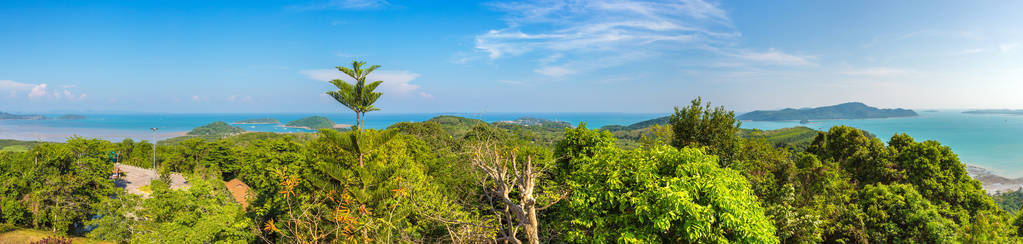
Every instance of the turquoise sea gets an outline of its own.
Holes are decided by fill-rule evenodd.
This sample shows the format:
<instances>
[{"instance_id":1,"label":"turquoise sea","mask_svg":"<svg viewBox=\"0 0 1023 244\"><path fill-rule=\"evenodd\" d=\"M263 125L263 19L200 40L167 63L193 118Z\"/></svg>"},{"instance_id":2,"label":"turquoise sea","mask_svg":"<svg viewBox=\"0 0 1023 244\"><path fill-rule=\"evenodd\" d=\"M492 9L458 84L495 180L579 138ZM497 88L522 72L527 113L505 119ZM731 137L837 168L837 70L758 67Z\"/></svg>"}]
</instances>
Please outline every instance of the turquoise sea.
<instances>
[{"instance_id":1,"label":"turquoise sea","mask_svg":"<svg viewBox=\"0 0 1023 244\"><path fill-rule=\"evenodd\" d=\"M1023 116L1011 115L991 115L963 114L961 110L943 110L935 112L923 112L917 111L920 116L900 118L812 121L808 124L800 124L796 121L768 122L742 121L742 128L774 129L798 126L805 126L818 130L826 130L835 125L846 125L866 130L874 134L886 143L896 133L905 133L918 141L935 140L951 148L965 163L986 168L1000 175L1014 178L1023 176Z\"/></svg>"},{"instance_id":2,"label":"turquoise sea","mask_svg":"<svg viewBox=\"0 0 1023 244\"><path fill-rule=\"evenodd\" d=\"M952 148L964 162L986 168L1006 177L1023 177L1023 116L1003 115L984 115L964 114L959 110L943 110L936 112L918 112L921 116L902 118L812 121L808 124L800 124L796 121L768 122L742 121L743 128L774 129L798 126L805 126L819 130L825 130L836 125L848 125L869 131L886 142L894 133L906 133L919 141L926 140L936 140ZM338 123L354 124L354 115L345 113L331 114L83 114L89 117L83 120L0 120L0 139L62 141L73 135L118 141L127 138L151 140L154 135L149 128L160 128L155 137L162 139L181 135L193 128L216 121L230 122L247 119L271 117L284 123L312 115L326 116ZM510 120L526 116L570 122L574 125L585 121L591 129L614 124L625 125L663 116L668 114L610 113L489 113L483 114L461 113L420 113L414 114L370 113L366 121L368 128L384 128L393 123L407 121L423 121L439 115L451 115L481 119L488 122ZM291 132L309 132L309 130L280 127L276 125L236 125L250 131ZM57 117L59 114L44 114L49 117Z\"/></svg>"}]
</instances>

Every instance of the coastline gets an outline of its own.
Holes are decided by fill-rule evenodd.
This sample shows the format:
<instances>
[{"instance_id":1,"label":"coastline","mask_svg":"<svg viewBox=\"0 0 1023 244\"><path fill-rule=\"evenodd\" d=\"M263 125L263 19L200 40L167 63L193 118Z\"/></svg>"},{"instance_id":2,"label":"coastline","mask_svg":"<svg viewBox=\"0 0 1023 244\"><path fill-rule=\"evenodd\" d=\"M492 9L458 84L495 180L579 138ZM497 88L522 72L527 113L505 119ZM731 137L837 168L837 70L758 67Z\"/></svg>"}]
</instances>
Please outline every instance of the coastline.
<instances>
[{"instance_id":1,"label":"coastline","mask_svg":"<svg viewBox=\"0 0 1023 244\"><path fill-rule=\"evenodd\" d=\"M994 174L994 172L982 167L968 164L965 166L970 177L981 182L983 189L990 195L1012 191L1020 190L1023 186L1023 178L1009 178Z\"/></svg>"},{"instance_id":2,"label":"coastline","mask_svg":"<svg viewBox=\"0 0 1023 244\"><path fill-rule=\"evenodd\" d=\"M278 127L291 128L303 129L308 130L314 130L312 131L318 130L309 127L303 126L298 126L282 125L278 125ZM332 126L332 128L337 129L341 129L353 127L349 124L336 124Z\"/></svg>"}]
</instances>

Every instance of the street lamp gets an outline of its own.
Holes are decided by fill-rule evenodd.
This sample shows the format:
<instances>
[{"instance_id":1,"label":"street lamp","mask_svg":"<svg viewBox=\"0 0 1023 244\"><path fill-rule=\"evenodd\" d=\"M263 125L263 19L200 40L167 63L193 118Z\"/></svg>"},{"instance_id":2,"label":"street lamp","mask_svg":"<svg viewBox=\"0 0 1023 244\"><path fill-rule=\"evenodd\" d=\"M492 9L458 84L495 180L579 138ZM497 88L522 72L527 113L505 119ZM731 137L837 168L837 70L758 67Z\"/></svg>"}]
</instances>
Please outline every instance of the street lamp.
<instances>
[{"instance_id":1,"label":"street lamp","mask_svg":"<svg viewBox=\"0 0 1023 244\"><path fill-rule=\"evenodd\" d=\"M156 145L157 141L156 140L156 133L158 129L159 128L151 128L152 132L153 130L153 148L152 152L153 158L153 168L155 174L157 172L156 163Z\"/></svg>"}]
</instances>

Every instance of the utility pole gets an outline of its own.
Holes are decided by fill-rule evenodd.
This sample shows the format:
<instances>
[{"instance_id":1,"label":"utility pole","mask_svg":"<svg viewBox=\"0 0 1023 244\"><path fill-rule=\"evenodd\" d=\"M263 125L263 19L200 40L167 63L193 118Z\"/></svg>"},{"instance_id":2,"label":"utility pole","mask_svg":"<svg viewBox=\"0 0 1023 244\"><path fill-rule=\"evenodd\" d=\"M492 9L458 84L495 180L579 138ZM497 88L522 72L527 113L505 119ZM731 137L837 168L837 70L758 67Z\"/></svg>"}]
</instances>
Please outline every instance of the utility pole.
<instances>
[{"instance_id":1,"label":"utility pole","mask_svg":"<svg viewBox=\"0 0 1023 244\"><path fill-rule=\"evenodd\" d=\"M156 163L156 142L157 144L156 137L156 133L158 129L159 128L151 128L152 132L153 130L153 143L152 141L153 147L152 153L153 159L153 166L154 176L157 172Z\"/></svg>"}]
</instances>

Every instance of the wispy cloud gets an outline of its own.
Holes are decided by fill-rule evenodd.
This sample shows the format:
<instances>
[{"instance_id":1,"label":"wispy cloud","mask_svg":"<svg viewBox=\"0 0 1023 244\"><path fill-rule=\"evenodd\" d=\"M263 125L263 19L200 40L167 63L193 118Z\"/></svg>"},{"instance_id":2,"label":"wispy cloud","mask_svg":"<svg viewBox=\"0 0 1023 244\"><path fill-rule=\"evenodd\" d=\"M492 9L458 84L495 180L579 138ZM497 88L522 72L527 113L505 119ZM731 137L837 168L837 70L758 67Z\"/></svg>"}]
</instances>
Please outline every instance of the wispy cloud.
<instances>
[{"instance_id":1,"label":"wispy cloud","mask_svg":"<svg viewBox=\"0 0 1023 244\"><path fill-rule=\"evenodd\" d=\"M379 87L382 92L406 96L409 95L417 95L424 98L433 97L429 94L419 90L421 86L410 83L421 75L408 71L376 70L367 77L367 81L375 81L380 80L384 82ZM351 79L339 71L334 69L313 69L311 70L303 70L299 72L313 80L324 81L328 81L336 79L341 79L349 82L353 82Z\"/></svg>"},{"instance_id":2,"label":"wispy cloud","mask_svg":"<svg viewBox=\"0 0 1023 244\"><path fill-rule=\"evenodd\" d=\"M18 91L27 90L32 88L36 85L34 84L22 83L10 80L0 80L0 90L9 91Z\"/></svg>"},{"instance_id":3,"label":"wispy cloud","mask_svg":"<svg viewBox=\"0 0 1023 244\"><path fill-rule=\"evenodd\" d=\"M701 42L709 42L736 37L740 35L732 26L731 21L723 10L719 9L713 4L698 0L674 1L625 1L598 0L594 1L534 1L493 3L493 7L508 14L506 28L489 31L476 37L476 48L486 52L491 59L535 51L562 52L587 52L624 50L628 47L638 47L649 46L659 43L673 44Z\"/></svg>"},{"instance_id":4,"label":"wispy cloud","mask_svg":"<svg viewBox=\"0 0 1023 244\"><path fill-rule=\"evenodd\" d=\"M764 52L748 51L739 51L730 55L746 60L753 61L765 64L795 66L813 66L817 64L813 61L816 57L810 56L790 54L772 48Z\"/></svg>"},{"instance_id":5,"label":"wispy cloud","mask_svg":"<svg viewBox=\"0 0 1023 244\"><path fill-rule=\"evenodd\" d=\"M854 70L844 71L840 73L853 76L869 76L876 77L899 76L911 74L916 72L909 70L896 68L884 67L873 67L869 68Z\"/></svg>"},{"instance_id":6,"label":"wispy cloud","mask_svg":"<svg viewBox=\"0 0 1023 244\"><path fill-rule=\"evenodd\" d=\"M349 10L372 9L376 9L388 6L390 3L385 0L331 0L327 1L323 1L301 5L295 5L287 7L292 10L302 11L315 10L327 10L332 9Z\"/></svg>"},{"instance_id":7,"label":"wispy cloud","mask_svg":"<svg viewBox=\"0 0 1023 244\"><path fill-rule=\"evenodd\" d=\"M568 68L556 66L550 66L548 67L544 67L533 70L536 72L547 76L556 77L561 77L577 73L577 71Z\"/></svg>"}]
</instances>

